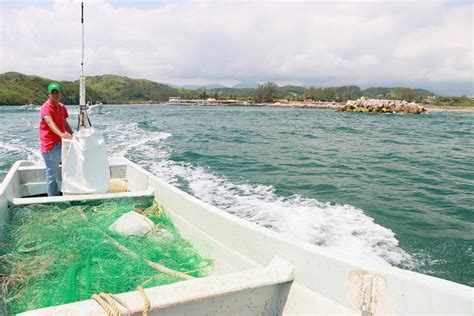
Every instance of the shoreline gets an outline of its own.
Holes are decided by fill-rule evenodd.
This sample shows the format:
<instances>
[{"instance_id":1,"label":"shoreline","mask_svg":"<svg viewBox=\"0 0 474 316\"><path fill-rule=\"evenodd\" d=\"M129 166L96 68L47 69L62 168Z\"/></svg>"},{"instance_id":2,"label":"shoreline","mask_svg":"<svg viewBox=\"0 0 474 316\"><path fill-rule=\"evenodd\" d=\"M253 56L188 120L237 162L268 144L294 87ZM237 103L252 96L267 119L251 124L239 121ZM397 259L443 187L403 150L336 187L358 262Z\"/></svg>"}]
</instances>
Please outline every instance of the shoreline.
<instances>
[{"instance_id":1,"label":"shoreline","mask_svg":"<svg viewBox=\"0 0 474 316\"><path fill-rule=\"evenodd\" d=\"M442 112L474 112L474 107L457 107L437 106L424 106L428 113L429 112L437 112L435 113Z\"/></svg>"},{"instance_id":2,"label":"shoreline","mask_svg":"<svg viewBox=\"0 0 474 316\"><path fill-rule=\"evenodd\" d=\"M187 103L176 103L170 104L166 102L158 104L167 105L192 106L202 106L211 107L215 106L234 107L262 107L285 108L304 108L313 109L336 110L341 109L346 103L330 102L317 102L319 103L311 102L277 103L236 103L232 104L222 103L205 104ZM426 113L453 112L462 112L466 113L473 112L474 114L474 107L454 107L444 106L422 105L426 110Z\"/></svg>"},{"instance_id":3,"label":"shoreline","mask_svg":"<svg viewBox=\"0 0 474 316\"><path fill-rule=\"evenodd\" d=\"M311 102L275 103L249 103L245 102L239 103L220 103L218 102L210 104L186 103L167 103L169 102L151 103L147 102L145 103L115 104L103 104L107 106L114 106L121 105L125 106L132 105L166 105L189 106L214 107L214 106L233 107L261 107L284 108L301 108L312 109L335 110L341 109L346 103L330 102ZM465 113L474 113L474 107L454 107L444 106L422 105L426 109L426 113L440 113L444 112ZM20 107L23 105L0 105L0 107ZM69 106L76 106L74 105L66 105Z\"/></svg>"}]
</instances>

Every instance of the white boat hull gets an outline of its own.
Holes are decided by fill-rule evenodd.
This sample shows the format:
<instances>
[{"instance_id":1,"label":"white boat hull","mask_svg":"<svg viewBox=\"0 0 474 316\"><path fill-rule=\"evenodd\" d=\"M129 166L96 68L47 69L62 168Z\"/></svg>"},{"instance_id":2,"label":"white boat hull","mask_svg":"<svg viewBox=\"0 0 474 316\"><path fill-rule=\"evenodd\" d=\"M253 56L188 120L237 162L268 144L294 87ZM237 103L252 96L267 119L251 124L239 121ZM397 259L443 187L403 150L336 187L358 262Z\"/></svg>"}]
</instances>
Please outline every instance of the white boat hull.
<instances>
[{"instance_id":1,"label":"white boat hull","mask_svg":"<svg viewBox=\"0 0 474 316\"><path fill-rule=\"evenodd\" d=\"M0 237L7 218L9 204L24 204L54 202L69 199L98 199L122 196L152 195L164 206L177 229L205 256L213 257L217 263L210 277L181 282L147 290L152 306L151 314L185 314L193 310L193 314L243 314L247 315L260 314L270 315L281 314L355 314L374 315L401 314L458 314L472 315L473 301L473 288L452 282L389 266L376 264L358 258L329 251L323 248L292 239L270 230L236 217L206 203L178 189L123 158L110 159L112 177L127 179L130 192L80 196L25 198L22 197L47 191L44 182L44 168L17 162L12 168L0 187ZM24 315L41 315L79 312L92 315L101 311L100 305L91 300L28 312ZM120 295L138 309L143 303L137 293L125 293ZM260 278L255 275L267 275Z\"/></svg>"},{"instance_id":2,"label":"white boat hull","mask_svg":"<svg viewBox=\"0 0 474 316\"><path fill-rule=\"evenodd\" d=\"M92 105L88 106L87 111L88 114L102 114L103 106L102 104L94 104L96 105Z\"/></svg>"}]
</instances>

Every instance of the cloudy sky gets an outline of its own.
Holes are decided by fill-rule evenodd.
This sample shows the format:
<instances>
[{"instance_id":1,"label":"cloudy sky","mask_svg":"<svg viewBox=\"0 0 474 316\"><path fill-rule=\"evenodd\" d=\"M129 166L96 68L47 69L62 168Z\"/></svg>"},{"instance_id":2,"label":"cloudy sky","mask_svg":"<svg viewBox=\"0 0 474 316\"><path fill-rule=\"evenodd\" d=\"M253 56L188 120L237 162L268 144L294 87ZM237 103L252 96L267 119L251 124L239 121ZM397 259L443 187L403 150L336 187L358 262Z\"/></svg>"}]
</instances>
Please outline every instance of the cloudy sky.
<instances>
[{"instance_id":1,"label":"cloudy sky","mask_svg":"<svg viewBox=\"0 0 474 316\"><path fill-rule=\"evenodd\" d=\"M364 88L372 86L401 86L425 88L444 95L473 95L473 59L474 7L471 1L433 1L429 0L401 1L354 1L171 1L85 0L85 75L115 74L173 84L203 84L218 83L230 86L241 81L289 83L310 86L336 86L354 84ZM38 1L28 0L1 0L0 43L0 73L14 71L61 80L76 80L80 74L81 44L80 1L74 0Z\"/></svg>"}]
</instances>

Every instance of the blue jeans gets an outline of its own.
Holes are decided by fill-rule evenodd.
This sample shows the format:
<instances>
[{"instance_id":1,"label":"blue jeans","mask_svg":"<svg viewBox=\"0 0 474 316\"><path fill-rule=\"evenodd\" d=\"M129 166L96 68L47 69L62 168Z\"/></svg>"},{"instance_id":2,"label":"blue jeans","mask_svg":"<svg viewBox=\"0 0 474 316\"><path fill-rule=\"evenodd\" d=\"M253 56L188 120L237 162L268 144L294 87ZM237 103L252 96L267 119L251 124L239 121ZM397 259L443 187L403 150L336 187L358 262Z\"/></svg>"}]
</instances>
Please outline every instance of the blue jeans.
<instances>
[{"instance_id":1,"label":"blue jeans","mask_svg":"<svg viewBox=\"0 0 474 316\"><path fill-rule=\"evenodd\" d=\"M57 143L52 149L52 150L46 153L41 153L45 162L46 168L46 179L48 196L58 196L59 194L58 186L56 178L57 178L61 156L61 143Z\"/></svg>"}]
</instances>

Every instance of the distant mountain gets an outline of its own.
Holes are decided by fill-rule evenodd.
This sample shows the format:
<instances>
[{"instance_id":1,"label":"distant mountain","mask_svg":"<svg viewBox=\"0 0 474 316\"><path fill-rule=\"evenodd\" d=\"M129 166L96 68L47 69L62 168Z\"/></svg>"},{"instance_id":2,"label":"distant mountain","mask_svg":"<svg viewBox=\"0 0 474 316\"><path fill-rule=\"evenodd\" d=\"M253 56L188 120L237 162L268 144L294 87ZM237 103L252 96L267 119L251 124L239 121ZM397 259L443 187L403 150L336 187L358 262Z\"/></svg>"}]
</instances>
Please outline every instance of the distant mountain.
<instances>
[{"instance_id":1,"label":"distant mountain","mask_svg":"<svg viewBox=\"0 0 474 316\"><path fill-rule=\"evenodd\" d=\"M87 91L86 100L93 102L100 100L104 103L129 103L154 102L167 101L170 96L176 96L180 94L180 90L170 87L166 85L143 79L133 79L126 77L111 75L102 75L104 76L87 77L86 80ZM19 105L31 102L35 104L42 104L47 98L46 88L50 82L55 81L60 82L62 89L62 99L65 104L79 104L79 81L61 81L13 72L0 74L0 105Z\"/></svg>"},{"instance_id":2,"label":"distant mountain","mask_svg":"<svg viewBox=\"0 0 474 316\"><path fill-rule=\"evenodd\" d=\"M211 84L200 86L191 86L194 88L178 88L144 79L134 79L122 76L109 75L86 77L87 94L86 101L100 100L106 104L124 104L167 101L171 97L180 97L184 99L206 99L210 97L221 99L237 99L244 100L255 99L258 85L256 82L242 82L231 88L218 84ZM299 86L289 85L280 87L273 87L273 98L278 99L302 100L306 98L324 101L356 99L362 96L373 98L415 100L419 100L427 96L435 95L432 91L421 89L413 89L401 87L373 87L363 90L356 86L348 86L319 88L315 87L307 88ZM47 98L46 86L51 82L55 80L13 72L0 74L0 105L19 105L31 102L35 104L42 104ZM74 81L59 81L62 87L64 104L79 104L79 80ZM234 88L237 86L252 86L255 88Z\"/></svg>"},{"instance_id":3,"label":"distant mountain","mask_svg":"<svg viewBox=\"0 0 474 316\"><path fill-rule=\"evenodd\" d=\"M178 89L178 88L182 88L184 87L175 84L167 83L163 83L166 85L170 87Z\"/></svg>"},{"instance_id":4,"label":"distant mountain","mask_svg":"<svg viewBox=\"0 0 474 316\"><path fill-rule=\"evenodd\" d=\"M127 103L154 102L167 101L172 96L177 96L179 93L178 89L171 87L167 85L143 79L134 79L126 77L113 75L105 75L101 76L86 77L87 92L91 88L101 96L104 103Z\"/></svg>"},{"instance_id":5,"label":"distant mountain","mask_svg":"<svg viewBox=\"0 0 474 316\"><path fill-rule=\"evenodd\" d=\"M255 89L251 88L240 88L242 89L230 88L226 87L224 88L219 88L211 89L210 92L213 93L213 96L217 96L226 97L232 99L238 98L241 99L247 99L252 98L255 94Z\"/></svg>"},{"instance_id":6,"label":"distant mountain","mask_svg":"<svg viewBox=\"0 0 474 316\"><path fill-rule=\"evenodd\" d=\"M242 89L247 88L256 89L259 85L259 83L254 81L243 81L234 85L232 88L237 89Z\"/></svg>"},{"instance_id":7,"label":"distant mountain","mask_svg":"<svg viewBox=\"0 0 474 316\"><path fill-rule=\"evenodd\" d=\"M211 89L227 88L226 86L219 84L207 84L203 85L183 85L182 88L193 90L206 89L210 90Z\"/></svg>"},{"instance_id":8,"label":"distant mountain","mask_svg":"<svg viewBox=\"0 0 474 316\"><path fill-rule=\"evenodd\" d=\"M46 100L47 96L46 88L50 82L48 79L36 76L29 76L14 72L9 72L0 75L0 105L16 105L29 103L30 101L34 104L41 104Z\"/></svg>"},{"instance_id":9,"label":"distant mountain","mask_svg":"<svg viewBox=\"0 0 474 316\"><path fill-rule=\"evenodd\" d=\"M350 85L352 86L346 86L336 87L335 89L341 100L353 99L362 97L364 94L358 86Z\"/></svg>"},{"instance_id":10,"label":"distant mountain","mask_svg":"<svg viewBox=\"0 0 474 316\"><path fill-rule=\"evenodd\" d=\"M227 86L220 84L207 84L203 86L203 88L210 89L226 88L227 88Z\"/></svg>"},{"instance_id":11,"label":"distant mountain","mask_svg":"<svg viewBox=\"0 0 474 316\"><path fill-rule=\"evenodd\" d=\"M290 85L286 85L286 86L279 87L279 94L283 95L280 97L283 98L287 95L303 95L307 89L303 87L299 86Z\"/></svg>"},{"instance_id":12,"label":"distant mountain","mask_svg":"<svg viewBox=\"0 0 474 316\"><path fill-rule=\"evenodd\" d=\"M395 98L405 99L410 98L417 98L430 96L437 95L430 91L423 89L413 89L401 87L372 87L361 91L364 93L374 98L384 98L388 99Z\"/></svg>"},{"instance_id":13,"label":"distant mountain","mask_svg":"<svg viewBox=\"0 0 474 316\"><path fill-rule=\"evenodd\" d=\"M177 86L185 89L193 90L196 90L201 88L201 86L199 85L183 85L181 86Z\"/></svg>"},{"instance_id":14,"label":"distant mountain","mask_svg":"<svg viewBox=\"0 0 474 316\"><path fill-rule=\"evenodd\" d=\"M47 86L54 80L37 76L32 76L14 72L7 72L9 73L0 74L0 105L19 105L31 102L34 104L43 104L47 98ZM63 81L56 81L61 83L62 99L65 104L79 104L79 82ZM88 90L88 99L95 100L100 98L98 94L92 88Z\"/></svg>"}]
</instances>

